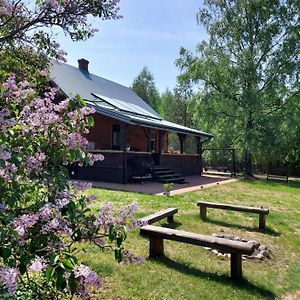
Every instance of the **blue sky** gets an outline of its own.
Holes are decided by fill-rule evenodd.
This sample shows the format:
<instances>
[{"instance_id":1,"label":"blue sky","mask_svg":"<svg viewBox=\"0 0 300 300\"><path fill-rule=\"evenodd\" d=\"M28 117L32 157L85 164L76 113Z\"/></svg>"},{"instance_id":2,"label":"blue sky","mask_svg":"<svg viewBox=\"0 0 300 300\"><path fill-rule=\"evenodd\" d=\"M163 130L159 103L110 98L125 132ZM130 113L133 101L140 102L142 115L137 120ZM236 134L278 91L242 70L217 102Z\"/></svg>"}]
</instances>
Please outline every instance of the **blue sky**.
<instances>
[{"instance_id":1,"label":"blue sky","mask_svg":"<svg viewBox=\"0 0 300 300\"><path fill-rule=\"evenodd\" d=\"M103 21L97 20L93 22L94 27L98 28L99 32L92 38L84 42L74 43L60 35L58 40L64 50L68 53L67 58L69 64L77 66L77 58L87 58L90 62L89 66L90 72L122 84L126 86L130 86L135 78L145 65L147 66L154 76L157 87L161 93L168 87L172 89L176 84L176 77L179 71L173 63L179 56L179 50L181 46L193 51L197 43L206 38L205 32L201 26L197 25L196 18L196 14L202 5L202 0L120 0L120 12L124 17L119 20Z\"/></svg>"}]
</instances>

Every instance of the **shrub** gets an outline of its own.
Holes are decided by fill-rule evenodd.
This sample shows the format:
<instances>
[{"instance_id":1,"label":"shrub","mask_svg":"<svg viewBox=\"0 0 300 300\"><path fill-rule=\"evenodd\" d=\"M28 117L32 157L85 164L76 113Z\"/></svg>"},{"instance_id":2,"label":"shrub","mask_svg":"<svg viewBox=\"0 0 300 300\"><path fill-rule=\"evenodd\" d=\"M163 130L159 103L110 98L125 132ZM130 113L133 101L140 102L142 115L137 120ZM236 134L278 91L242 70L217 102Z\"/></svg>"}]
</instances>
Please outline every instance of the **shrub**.
<instances>
[{"instance_id":1,"label":"shrub","mask_svg":"<svg viewBox=\"0 0 300 300\"><path fill-rule=\"evenodd\" d=\"M140 225L132 216L137 207L135 203L130 204L117 213L113 212L113 206L107 202L99 211L97 216L87 206L94 198L81 192L90 187L89 184L69 181L67 166L74 163L86 165L105 158L101 155L91 155L86 151L87 140L84 136L93 122L91 115L95 110L86 106L79 97L69 98L56 104L55 100L57 89L45 87L43 95L38 95L26 80L17 83L12 74L0 88L0 249L0 281L3 290L12 295L19 289L30 289L39 299L58 299L67 293L80 295L84 299L89 299L89 286L102 287L101 278L87 266L80 264L76 256L76 243L86 241L93 243L101 249L113 249L117 261L129 261L140 262L140 259L132 259L132 254L121 246L127 236L127 230Z\"/></svg>"}]
</instances>

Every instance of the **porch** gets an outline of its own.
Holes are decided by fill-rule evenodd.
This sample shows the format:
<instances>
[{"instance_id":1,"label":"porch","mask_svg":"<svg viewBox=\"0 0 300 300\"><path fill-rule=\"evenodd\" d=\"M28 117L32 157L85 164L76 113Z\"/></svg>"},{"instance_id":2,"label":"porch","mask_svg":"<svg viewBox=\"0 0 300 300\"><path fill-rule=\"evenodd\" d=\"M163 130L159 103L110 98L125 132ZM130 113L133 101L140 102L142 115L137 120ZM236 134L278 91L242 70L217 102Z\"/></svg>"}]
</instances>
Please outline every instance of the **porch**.
<instances>
[{"instance_id":1,"label":"porch","mask_svg":"<svg viewBox=\"0 0 300 300\"><path fill-rule=\"evenodd\" d=\"M154 166L169 169L174 174L174 178L169 178L168 182L179 180L185 181L181 176L201 175L202 169L202 144L211 138L211 135L162 120L140 119L137 124L133 124L96 113L94 116L95 124L90 130L87 136L88 142L88 150L92 153L100 153L104 155L105 159L89 167L75 167L71 170L72 178L81 180L102 181L121 183L128 183L134 177L140 177L149 174ZM170 134L174 134L177 142L175 149L170 144ZM189 138L193 147L187 147Z\"/></svg>"},{"instance_id":2,"label":"porch","mask_svg":"<svg viewBox=\"0 0 300 300\"><path fill-rule=\"evenodd\" d=\"M132 177L139 176L143 176L148 173L151 173L152 166L158 165L158 159L160 167L172 169L177 173L179 173L183 176L201 175L200 158L199 154L179 154L163 153L159 154L152 152L128 151L124 152L119 150L92 150L89 152L95 154L100 153L104 155L105 159L100 162L95 162L94 166L80 167L76 166L71 170L72 174L72 178L81 180L102 181L121 183L128 183Z\"/></svg>"}]
</instances>

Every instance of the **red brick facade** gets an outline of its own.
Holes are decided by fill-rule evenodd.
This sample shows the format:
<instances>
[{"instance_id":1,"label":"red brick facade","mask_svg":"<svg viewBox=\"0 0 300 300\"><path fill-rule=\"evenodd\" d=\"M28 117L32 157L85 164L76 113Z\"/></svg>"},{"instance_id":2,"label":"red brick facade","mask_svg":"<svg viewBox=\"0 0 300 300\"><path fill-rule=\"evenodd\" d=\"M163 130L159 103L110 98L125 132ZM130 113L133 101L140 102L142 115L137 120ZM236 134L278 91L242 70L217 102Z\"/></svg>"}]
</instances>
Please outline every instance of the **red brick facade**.
<instances>
[{"instance_id":1,"label":"red brick facade","mask_svg":"<svg viewBox=\"0 0 300 300\"><path fill-rule=\"evenodd\" d=\"M122 125L122 122L109 117L104 116L99 114L95 114L94 116L95 125L91 128L89 133L87 136L89 142L95 143L95 150L112 150L112 131L113 125ZM127 143L130 147L132 151L133 150L144 152L148 151L147 150L147 138L145 132L146 128L139 126L129 125L127 129ZM156 129L151 129L151 137L153 141L155 148L155 152L158 152L159 131ZM164 130L162 137L162 151L167 153L168 145L168 134Z\"/></svg>"}]
</instances>

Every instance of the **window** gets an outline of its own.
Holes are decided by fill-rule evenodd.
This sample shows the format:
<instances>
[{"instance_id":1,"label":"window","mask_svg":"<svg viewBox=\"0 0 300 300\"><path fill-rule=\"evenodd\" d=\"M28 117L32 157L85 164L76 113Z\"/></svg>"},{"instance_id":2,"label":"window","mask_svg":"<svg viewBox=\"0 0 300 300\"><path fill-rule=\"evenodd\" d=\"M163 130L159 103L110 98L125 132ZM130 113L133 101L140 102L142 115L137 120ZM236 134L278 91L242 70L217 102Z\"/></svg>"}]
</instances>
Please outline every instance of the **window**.
<instances>
[{"instance_id":1,"label":"window","mask_svg":"<svg viewBox=\"0 0 300 300\"><path fill-rule=\"evenodd\" d=\"M121 148L121 138L120 129L120 125L113 125L112 128L112 149L115 150L120 150Z\"/></svg>"}]
</instances>

